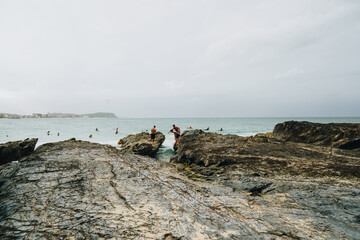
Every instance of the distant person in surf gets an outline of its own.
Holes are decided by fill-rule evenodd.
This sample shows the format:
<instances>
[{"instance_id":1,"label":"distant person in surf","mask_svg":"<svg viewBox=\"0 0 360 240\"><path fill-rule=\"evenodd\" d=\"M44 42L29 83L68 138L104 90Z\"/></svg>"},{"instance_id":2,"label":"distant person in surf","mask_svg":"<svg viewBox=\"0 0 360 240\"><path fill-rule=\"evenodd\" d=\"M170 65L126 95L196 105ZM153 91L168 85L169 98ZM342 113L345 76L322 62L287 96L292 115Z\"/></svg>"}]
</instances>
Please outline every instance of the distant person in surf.
<instances>
[{"instance_id":1,"label":"distant person in surf","mask_svg":"<svg viewBox=\"0 0 360 240\"><path fill-rule=\"evenodd\" d=\"M223 131L223 127L222 129L221 127L219 131Z\"/></svg>"},{"instance_id":2,"label":"distant person in surf","mask_svg":"<svg viewBox=\"0 0 360 240\"><path fill-rule=\"evenodd\" d=\"M97 127L95 130L98 131L99 131Z\"/></svg>"},{"instance_id":3,"label":"distant person in surf","mask_svg":"<svg viewBox=\"0 0 360 240\"><path fill-rule=\"evenodd\" d=\"M209 127L204 130L207 130L207 132L210 128Z\"/></svg>"},{"instance_id":4,"label":"distant person in surf","mask_svg":"<svg viewBox=\"0 0 360 240\"><path fill-rule=\"evenodd\" d=\"M60 136L60 133L57 133L57 136Z\"/></svg>"},{"instance_id":5,"label":"distant person in surf","mask_svg":"<svg viewBox=\"0 0 360 240\"><path fill-rule=\"evenodd\" d=\"M47 135L50 135L50 131L47 131Z\"/></svg>"},{"instance_id":6,"label":"distant person in surf","mask_svg":"<svg viewBox=\"0 0 360 240\"><path fill-rule=\"evenodd\" d=\"M89 138L92 138L92 134L91 135L90 133Z\"/></svg>"},{"instance_id":7,"label":"distant person in surf","mask_svg":"<svg viewBox=\"0 0 360 240\"><path fill-rule=\"evenodd\" d=\"M115 134L118 134L118 128L116 128Z\"/></svg>"},{"instance_id":8,"label":"distant person in surf","mask_svg":"<svg viewBox=\"0 0 360 240\"><path fill-rule=\"evenodd\" d=\"M180 132L181 134L180 130L179 126L178 128L175 124L173 124L173 128L169 131L170 134L170 132L174 134L175 140L175 144L178 144L179 142Z\"/></svg>"},{"instance_id":9,"label":"distant person in surf","mask_svg":"<svg viewBox=\"0 0 360 240\"><path fill-rule=\"evenodd\" d=\"M151 137L152 145L154 145L155 138L156 134L156 127L155 124L151 130Z\"/></svg>"}]
</instances>

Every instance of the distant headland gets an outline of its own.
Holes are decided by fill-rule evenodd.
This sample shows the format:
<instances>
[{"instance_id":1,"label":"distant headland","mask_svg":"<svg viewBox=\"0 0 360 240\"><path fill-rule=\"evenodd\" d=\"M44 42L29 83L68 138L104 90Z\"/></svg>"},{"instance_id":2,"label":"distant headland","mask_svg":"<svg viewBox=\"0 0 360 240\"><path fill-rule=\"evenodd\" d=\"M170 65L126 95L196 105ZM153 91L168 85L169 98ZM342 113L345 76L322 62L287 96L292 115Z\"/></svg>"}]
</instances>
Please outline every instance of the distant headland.
<instances>
[{"instance_id":1,"label":"distant headland","mask_svg":"<svg viewBox=\"0 0 360 240\"><path fill-rule=\"evenodd\" d=\"M114 113L98 112L96 113L81 114L65 113L48 113L44 114L40 113L34 113L31 115L24 115L14 114L4 113L0 113L0 120L1 118L12 119L31 118L117 118L117 117Z\"/></svg>"}]
</instances>

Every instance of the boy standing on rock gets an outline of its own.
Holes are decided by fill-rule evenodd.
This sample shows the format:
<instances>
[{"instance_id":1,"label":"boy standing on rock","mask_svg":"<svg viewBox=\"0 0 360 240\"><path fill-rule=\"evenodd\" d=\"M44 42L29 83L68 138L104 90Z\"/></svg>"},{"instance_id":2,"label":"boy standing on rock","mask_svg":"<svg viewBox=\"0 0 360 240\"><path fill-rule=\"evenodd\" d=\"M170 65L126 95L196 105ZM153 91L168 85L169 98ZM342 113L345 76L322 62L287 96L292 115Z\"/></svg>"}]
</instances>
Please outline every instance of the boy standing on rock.
<instances>
[{"instance_id":1,"label":"boy standing on rock","mask_svg":"<svg viewBox=\"0 0 360 240\"><path fill-rule=\"evenodd\" d=\"M180 128L178 127L174 124L173 123L173 127L169 132L170 134L170 132L174 133L175 140L175 144L178 144L179 142L180 132Z\"/></svg>"},{"instance_id":2,"label":"boy standing on rock","mask_svg":"<svg viewBox=\"0 0 360 240\"><path fill-rule=\"evenodd\" d=\"M151 130L151 137L152 145L154 145L154 143L156 132L156 127L154 124L154 126Z\"/></svg>"}]
</instances>

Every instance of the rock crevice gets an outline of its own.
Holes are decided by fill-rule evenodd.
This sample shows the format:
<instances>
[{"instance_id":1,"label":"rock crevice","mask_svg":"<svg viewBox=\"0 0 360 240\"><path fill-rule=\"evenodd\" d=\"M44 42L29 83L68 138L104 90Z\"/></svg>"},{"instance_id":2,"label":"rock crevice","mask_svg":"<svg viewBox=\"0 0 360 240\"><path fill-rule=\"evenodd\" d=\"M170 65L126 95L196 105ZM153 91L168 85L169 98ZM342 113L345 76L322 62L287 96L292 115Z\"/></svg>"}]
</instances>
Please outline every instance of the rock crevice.
<instances>
[{"instance_id":1,"label":"rock crevice","mask_svg":"<svg viewBox=\"0 0 360 240\"><path fill-rule=\"evenodd\" d=\"M210 171L204 171L189 167L198 178L191 179L185 166L162 162L151 158L130 153L123 153L110 146L73 140L43 145L31 155L21 161L3 165L0 172L0 239L69 239L73 238L80 239L271 239L279 237L286 238L315 239L348 237L355 240L359 235L349 223L338 224L338 220L330 218L333 214L325 211L330 208L324 208L322 214L293 200L290 193L278 193L264 197L252 196L250 192L243 191L240 182L233 181L231 185L225 185L222 181L235 179L235 175L224 175L228 169L215 168L213 164L202 168ZM278 181L263 181L262 185L251 185L251 179L260 179L261 175L243 175L236 178L248 178L248 189L265 194L273 188L287 188L285 183L282 187ZM321 186L311 181L310 185L304 183L303 188L315 188ZM352 212L354 207L347 200L341 203L347 206L347 211ZM205 176L210 179L205 180L200 176ZM317 191L327 192L325 188ZM329 200L323 204L331 204Z\"/></svg>"}]
</instances>

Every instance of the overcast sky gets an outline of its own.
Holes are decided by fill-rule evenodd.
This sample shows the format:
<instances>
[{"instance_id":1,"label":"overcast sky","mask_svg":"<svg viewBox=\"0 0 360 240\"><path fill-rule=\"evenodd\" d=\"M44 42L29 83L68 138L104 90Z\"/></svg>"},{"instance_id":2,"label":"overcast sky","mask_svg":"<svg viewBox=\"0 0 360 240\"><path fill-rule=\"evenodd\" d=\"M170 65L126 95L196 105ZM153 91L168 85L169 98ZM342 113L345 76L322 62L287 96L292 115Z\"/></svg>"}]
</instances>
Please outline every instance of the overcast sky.
<instances>
[{"instance_id":1,"label":"overcast sky","mask_svg":"<svg viewBox=\"0 0 360 240\"><path fill-rule=\"evenodd\" d=\"M119 117L261 117L360 116L360 0L285 0L243 1L239 0L139 1L104 0L34 1L0 0L0 112L27 114L35 112L68 112L72 113L113 112Z\"/></svg>"}]
</instances>

